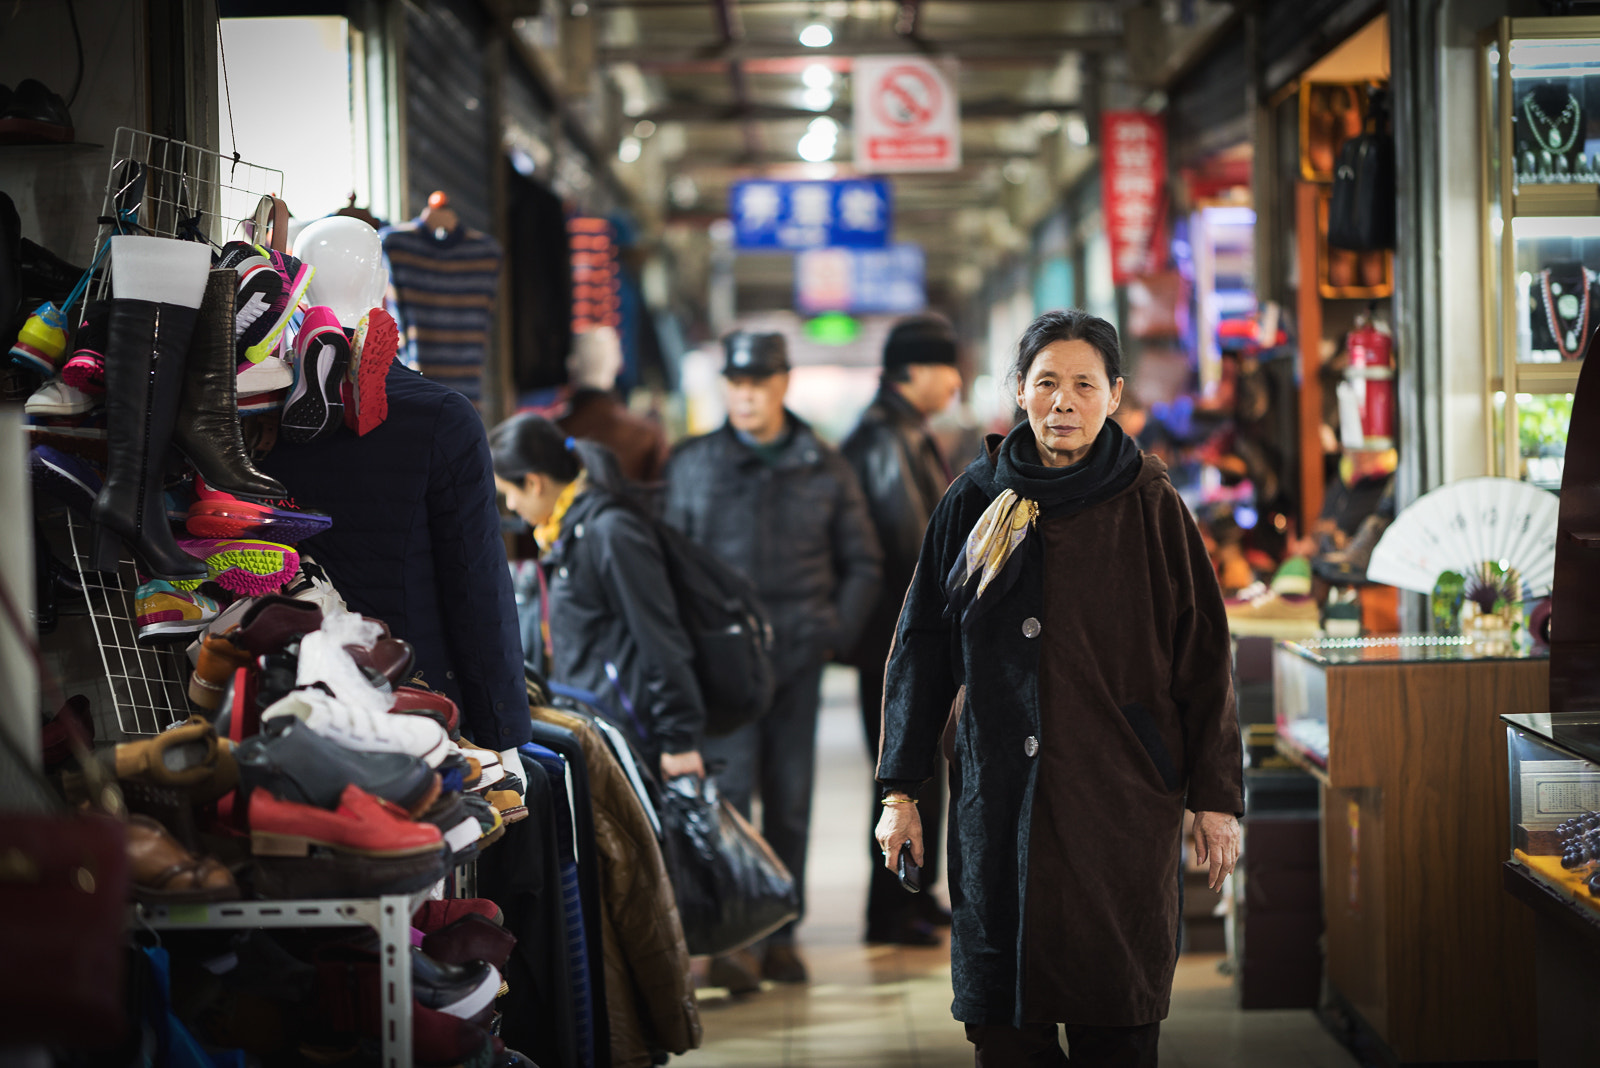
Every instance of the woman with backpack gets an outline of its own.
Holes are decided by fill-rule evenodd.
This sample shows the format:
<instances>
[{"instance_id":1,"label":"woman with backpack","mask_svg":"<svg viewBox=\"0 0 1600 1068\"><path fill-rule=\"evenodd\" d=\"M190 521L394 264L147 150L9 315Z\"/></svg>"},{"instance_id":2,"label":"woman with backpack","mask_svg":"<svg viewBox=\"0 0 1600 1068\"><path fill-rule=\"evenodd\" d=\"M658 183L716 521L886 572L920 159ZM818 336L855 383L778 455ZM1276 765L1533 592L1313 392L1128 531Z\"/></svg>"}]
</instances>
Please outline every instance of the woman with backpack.
<instances>
[{"instance_id":1,"label":"woman with backpack","mask_svg":"<svg viewBox=\"0 0 1600 1068\"><path fill-rule=\"evenodd\" d=\"M548 419L527 413L509 419L490 432L495 481L509 508L533 526L548 579L549 666L552 680L599 696L631 729L641 749L665 779L706 774L700 752L707 714L692 664L694 651L680 621L660 542L649 514L629 497L613 456L597 443L570 439Z\"/></svg>"}]
</instances>

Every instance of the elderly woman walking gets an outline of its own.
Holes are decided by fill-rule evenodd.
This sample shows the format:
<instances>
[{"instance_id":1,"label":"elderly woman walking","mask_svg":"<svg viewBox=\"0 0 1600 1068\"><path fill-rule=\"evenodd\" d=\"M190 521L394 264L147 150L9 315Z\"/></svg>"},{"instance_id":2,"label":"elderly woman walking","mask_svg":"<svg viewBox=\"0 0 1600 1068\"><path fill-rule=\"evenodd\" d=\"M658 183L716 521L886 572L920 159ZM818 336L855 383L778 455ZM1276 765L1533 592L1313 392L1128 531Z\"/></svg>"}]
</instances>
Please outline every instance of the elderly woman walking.
<instances>
[{"instance_id":1,"label":"elderly woman walking","mask_svg":"<svg viewBox=\"0 0 1600 1068\"><path fill-rule=\"evenodd\" d=\"M1182 809L1195 811L1195 851L1216 889L1239 856L1242 764L1223 600L1196 526L1156 458L1143 455L1113 420L1122 392L1120 345L1110 323L1077 310L1043 314L1023 334L1017 364L1017 402L1028 418L1002 439L998 435L947 492L930 522L887 666L879 772L885 806L876 834L892 868L903 845L920 861L923 831L912 796L934 772L947 722L954 716L948 873L954 916L952 939L953 1015L964 1022L979 1066L1066 1065L1056 1031L1064 1023L1073 1066L1156 1066L1159 1023L1168 1012L1178 941Z\"/></svg>"}]
</instances>

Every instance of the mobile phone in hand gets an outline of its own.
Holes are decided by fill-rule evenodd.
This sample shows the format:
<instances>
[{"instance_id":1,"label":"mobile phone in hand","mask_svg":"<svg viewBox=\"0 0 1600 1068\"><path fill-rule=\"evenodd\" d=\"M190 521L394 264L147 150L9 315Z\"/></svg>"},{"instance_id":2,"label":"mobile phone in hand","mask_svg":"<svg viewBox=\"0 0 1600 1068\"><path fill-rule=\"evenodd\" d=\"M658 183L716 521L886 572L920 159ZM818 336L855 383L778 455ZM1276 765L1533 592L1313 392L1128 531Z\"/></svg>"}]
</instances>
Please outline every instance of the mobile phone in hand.
<instances>
[{"instance_id":1,"label":"mobile phone in hand","mask_svg":"<svg viewBox=\"0 0 1600 1068\"><path fill-rule=\"evenodd\" d=\"M912 893L920 892L921 888L920 875L920 868L913 860L909 841L903 843L898 858L898 877L903 888Z\"/></svg>"}]
</instances>

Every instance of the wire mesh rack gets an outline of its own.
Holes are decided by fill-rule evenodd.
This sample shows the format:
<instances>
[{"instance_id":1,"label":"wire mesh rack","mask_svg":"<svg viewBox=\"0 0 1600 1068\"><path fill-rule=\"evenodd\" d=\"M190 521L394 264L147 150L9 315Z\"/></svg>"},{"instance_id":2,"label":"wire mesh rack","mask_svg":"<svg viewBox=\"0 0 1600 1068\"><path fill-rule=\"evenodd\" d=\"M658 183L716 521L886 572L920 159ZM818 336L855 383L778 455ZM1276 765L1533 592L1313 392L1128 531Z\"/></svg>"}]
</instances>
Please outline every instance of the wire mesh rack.
<instances>
[{"instance_id":1,"label":"wire mesh rack","mask_svg":"<svg viewBox=\"0 0 1600 1068\"><path fill-rule=\"evenodd\" d=\"M133 564L125 558L114 573L97 571L93 566L93 531L87 522L74 514L68 514L66 528L72 567L81 583L118 725L125 735L157 735L173 723L187 719L192 712L186 694L189 668L181 646L140 644L137 637L133 596L138 580Z\"/></svg>"},{"instance_id":2,"label":"wire mesh rack","mask_svg":"<svg viewBox=\"0 0 1600 1068\"><path fill-rule=\"evenodd\" d=\"M96 243L95 262L102 262L109 237L123 233L206 240L218 246L238 235L254 239L254 232L242 224L257 219L263 197L283 190L283 172L224 156L212 150L125 127L116 130L101 215L102 222ZM95 297L109 296L110 271L100 271L96 281Z\"/></svg>"}]
</instances>

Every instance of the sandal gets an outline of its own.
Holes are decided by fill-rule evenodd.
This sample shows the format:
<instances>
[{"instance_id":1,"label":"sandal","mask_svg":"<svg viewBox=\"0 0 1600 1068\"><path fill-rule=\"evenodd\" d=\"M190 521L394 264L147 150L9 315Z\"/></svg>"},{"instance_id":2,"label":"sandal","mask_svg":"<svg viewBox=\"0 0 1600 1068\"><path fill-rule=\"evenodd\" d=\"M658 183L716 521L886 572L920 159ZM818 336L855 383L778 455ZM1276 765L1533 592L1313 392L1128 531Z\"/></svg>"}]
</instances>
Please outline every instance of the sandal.
<instances>
[{"instance_id":1,"label":"sandal","mask_svg":"<svg viewBox=\"0 0 1600 1068\"><path fill-rule=\"evenodd\" d=\"M212 856L196 858L157 821L145 815L134 815L129 818L127 829L127 849L132 872L133 892L136 899L148 903L197 903L236 900L239 896L239 889L229 869Z\"/></svg>"}]
</instances>

